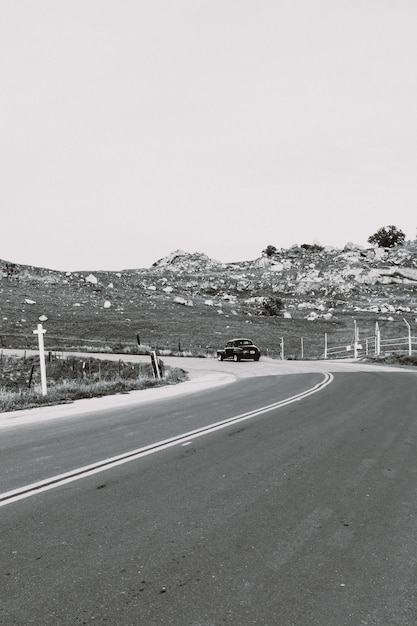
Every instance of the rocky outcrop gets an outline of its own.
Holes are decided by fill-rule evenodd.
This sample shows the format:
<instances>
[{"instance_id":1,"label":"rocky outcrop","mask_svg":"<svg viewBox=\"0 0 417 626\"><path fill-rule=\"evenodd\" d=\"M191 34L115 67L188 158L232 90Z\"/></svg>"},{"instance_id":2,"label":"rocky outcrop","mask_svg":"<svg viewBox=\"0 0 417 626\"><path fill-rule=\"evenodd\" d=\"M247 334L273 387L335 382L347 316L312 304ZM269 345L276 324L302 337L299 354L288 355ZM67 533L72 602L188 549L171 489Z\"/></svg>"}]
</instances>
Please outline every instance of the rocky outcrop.
<instances>
[{"instance_id":1,"label":"rocky outcrop","mask_svg":"<svg viewBox=\"0 0 417 626\"><path fill-rule=\"evenodd\" d=\"M220 269L225 265L209 257L205 254L196 252L194 253L189 253L182 250L176 250L165 257L155 262L152 267L156 269L166 270L167 269L175 271L181 270L187 272L201 268L207 270Z\"/></svg>"}]
</instances>

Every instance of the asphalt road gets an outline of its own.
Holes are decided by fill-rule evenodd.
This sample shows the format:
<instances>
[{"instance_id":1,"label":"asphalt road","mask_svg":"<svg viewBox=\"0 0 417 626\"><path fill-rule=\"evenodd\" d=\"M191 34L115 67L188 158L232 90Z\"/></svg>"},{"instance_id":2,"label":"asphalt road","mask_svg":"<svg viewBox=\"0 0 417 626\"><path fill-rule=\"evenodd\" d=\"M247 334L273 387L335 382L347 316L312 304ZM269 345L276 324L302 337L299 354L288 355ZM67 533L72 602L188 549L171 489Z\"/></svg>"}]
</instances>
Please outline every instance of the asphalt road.
<instances>
[{"instance_id":1,"label":"asphalt road","mask_svg":"<svg viewBox=\"0 0 417 626\"><path fill-rule=\"evenodd\" d=\"M1 573L0 624L72 625L77 624L208 626L224 624L322 626L366 625L387 626L417 624L416 453L417 378L413 371L325 364L331 375L322 374L323 364L212 364L196 363L188 390L159 390L159 395L132 396L88 404L2 416L0 420L0 526ZM209 390L217 367L221 384Z\"/></svg>"}]
</instances>

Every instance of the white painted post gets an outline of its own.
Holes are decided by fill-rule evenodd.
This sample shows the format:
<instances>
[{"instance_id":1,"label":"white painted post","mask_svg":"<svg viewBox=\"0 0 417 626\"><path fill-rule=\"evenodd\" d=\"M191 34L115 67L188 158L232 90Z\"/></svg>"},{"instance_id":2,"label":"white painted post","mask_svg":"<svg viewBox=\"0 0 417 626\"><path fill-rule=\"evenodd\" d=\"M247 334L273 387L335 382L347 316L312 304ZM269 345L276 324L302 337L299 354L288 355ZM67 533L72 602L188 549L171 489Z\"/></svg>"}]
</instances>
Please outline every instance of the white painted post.
<instances>
[{"instance_id":1,"label":"white painted post","mask_svg":"<svg viewBox=\"0 0 417 626\"><path fill-rule=\"evenodd\" d=\"M354 359L357 359L358 357L358 334L357 323L355 319L354 322Z\"/></svg>"},{"instance_id":2,"label":"white painted post","mask_svg":"<svg viewBox=\"0 0 417 626\"><path fill-rule=\"evenodd\" d=\"M284 360L284 339L285 338L281 337L281 360Z\"/></svg>"},{"instance_id":3,"label":"white painted post","mask_svg":"<svg viewBox=\"0 0 417 626\"><path fill-rule=\"evenodd\" d=\"M375 329L375 352L376 356L379 356L380 354L380 331L378 322L376 322Z\"/></svg>"},{"instance_id":4,"label":"white painted post","mask_svg":"<svg viewBox=\"0 0 417 626\"><path fill-rule=\"evenodd\" d=\"M325 333L325 344L324 355L324 359L327 359L328 357L328 352L327 337L327 333Z\"/></svg>"},{"instance_id":5,"label":"white painted post","mask_svg":"<svg viewBox=\"0 0 417 626\"><path fill-rule=\"evenodd\" d=\"M39 351L40 363L41 379L41 383L42 395L45 396L47 395L47 390L46 371L45 360L44 341L43 336L46 331L42 326L41 323L37 325L37 330L34 330L33 333L38 335Z\"/></svg>"},{"instance_id":6,"label":"white painted post","mask_svg":"<svg viewBox=\"0 0 417 626\"><path fill-rule=\"evenodd\" d=\"M301 359L304 360L304 342L302 336L301 339Z\"/></svg>"},{"instance_id":7,"label":"white painted post","mask_svg":"<svg viewBox=\"0 0 417 626\"><path fill-rule=\"evenodd\" d=\"M408 353L410 357L412 354L411 332L411 327L407 320L404 317L403 320L407 326L408 330Z\"/></svg>"}]
</instances>

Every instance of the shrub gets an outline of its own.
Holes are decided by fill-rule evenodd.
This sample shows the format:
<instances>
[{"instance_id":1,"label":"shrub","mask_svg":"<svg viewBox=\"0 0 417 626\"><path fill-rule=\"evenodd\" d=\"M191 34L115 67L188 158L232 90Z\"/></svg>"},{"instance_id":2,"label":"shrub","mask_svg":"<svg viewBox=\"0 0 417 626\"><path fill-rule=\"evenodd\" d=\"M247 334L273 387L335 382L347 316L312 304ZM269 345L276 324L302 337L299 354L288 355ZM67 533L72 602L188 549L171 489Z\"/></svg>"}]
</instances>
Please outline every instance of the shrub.
<instances>
[{"instance_id":1,"label":"shrub","mask_svg":"<svg viewBox=\"0 0 417 626\"><path fill-rule=\"evenodd\" d=\"M318 244L307 244L305 243L301 245L301 249L302 248L311 252L320 252L324 250L324 247Z\"/></svg>"},{"instance_id":2,"label":"shrub","mask_svg":"<svg viewBox=\"0 0 417 626\"><path fill-rule=\"evenodd\" d=\"M262 315L271 316L275 316L279 315L283 308L283 303L280 297L272 297L271 298L265 299L263 303L263 308Z\"/></svg>"},{"instance_id":3,"label":"shrub","mask_svg":"<svg viewBox=\"0 0 417 626\"><path fill-rule=\"evenodd\" d=\"M266 255L268 257L272 257L277 251L276 247L272 245L268 245L265 250L262 251L262 253Z\"/></svg>"}]
</instances>

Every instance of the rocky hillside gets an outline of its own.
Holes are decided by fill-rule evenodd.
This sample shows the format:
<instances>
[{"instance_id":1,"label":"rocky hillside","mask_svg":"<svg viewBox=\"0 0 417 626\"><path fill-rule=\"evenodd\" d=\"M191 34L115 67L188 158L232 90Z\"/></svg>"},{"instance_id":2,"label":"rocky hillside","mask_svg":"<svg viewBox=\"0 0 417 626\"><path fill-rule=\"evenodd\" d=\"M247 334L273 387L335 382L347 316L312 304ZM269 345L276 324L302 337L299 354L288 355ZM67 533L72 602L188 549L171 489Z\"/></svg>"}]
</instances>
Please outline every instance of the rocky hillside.
<instances>
[{"instance_id":1,"label":"rocky hillside","mask_svg":"<svg viewBox=\"0 0 417 626\"><path fill-rule=\"evenodd\" d=\"M380 248L367 249L348 243L343 250L313 246L295 246L289 249L280 250L269 256L265 254L254 261L224 264L199 253L191 254L179 250L156 262L152 267L157 283L159 272L163 275L162 282L182 283L183 292L200 297L206 295L213 296L217 303L223 299L242 303L246 306L259 305L261 314L263 301L275 295L283 300L283 315L295 309L301 311L310 308L320 311L325 315L335 310L401 313L417 313L417 294L414 289L417 285L417 241L390 249ZM167 271L172 278L168 280Z\"/></svg>"},{"instance_id":2,"label":"rocky hillside","mask_svg":"<svg viewBox=\"0 0 417 626\"><path fill-rule=\"evenodd\" d=\"M265 253L255 260L224 264L201 253L190 253L179 250L156 262L149 268L125 270L121 272L63 272L0 261L1 337L2 345L33 344L33 331L40 317L44 316L49 339L60 345L85 345L89 342L108 344L134 342L138 334L140 342L163 346L197 346L200 351L220 343L230 335L261 335L269 345L277 333L309 334L348 329L353 316L363 318L369 328L377 321L400 322L404 316L413 323L417 315L417 240L391 249L365 249L349 243L343 250L304 245L276 251L269 255Z\"/></svg>"}]
</instances>

